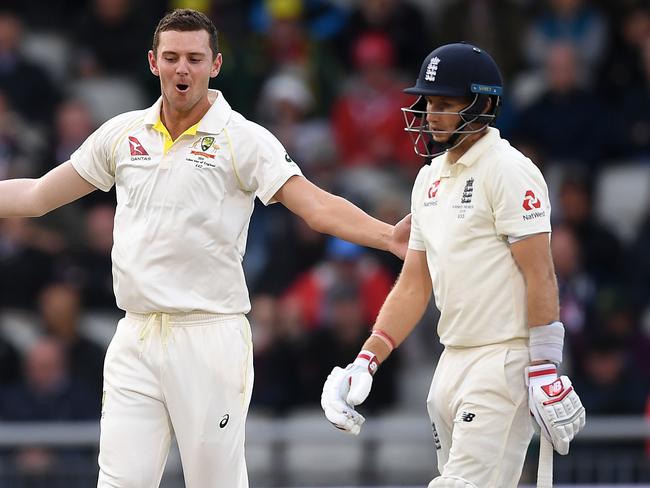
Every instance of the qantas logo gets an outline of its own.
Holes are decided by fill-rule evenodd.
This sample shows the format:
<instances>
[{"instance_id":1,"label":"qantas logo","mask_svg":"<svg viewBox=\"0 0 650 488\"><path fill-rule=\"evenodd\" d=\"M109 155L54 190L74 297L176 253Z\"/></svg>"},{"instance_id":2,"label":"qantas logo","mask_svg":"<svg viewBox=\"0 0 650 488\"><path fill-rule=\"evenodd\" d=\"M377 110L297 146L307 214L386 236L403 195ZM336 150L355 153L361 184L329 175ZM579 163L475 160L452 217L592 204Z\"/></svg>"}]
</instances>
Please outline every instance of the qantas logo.
<instances>
[{"instance_id":1,"label":"qantas logo","mask_svg":"<svg viewBox=\"0 0 650 488\"><path fill-rule=\"evenodd\" d=\"M131 156L149 156L148 152L145 149L137 138L130 135L128 138Z\"/></svg>"},{"instance_id":2,"label":"qantas logo","mask_svg":"<svg viewBox=\"0 0 650 488\"><path fill-rule=\"evenodd\" d=\"M526 211L530 211L534 209L539 209L541 206L541 202L532 190L527 190L523 202L523 207Z\"/></svg>"}]
</instances>

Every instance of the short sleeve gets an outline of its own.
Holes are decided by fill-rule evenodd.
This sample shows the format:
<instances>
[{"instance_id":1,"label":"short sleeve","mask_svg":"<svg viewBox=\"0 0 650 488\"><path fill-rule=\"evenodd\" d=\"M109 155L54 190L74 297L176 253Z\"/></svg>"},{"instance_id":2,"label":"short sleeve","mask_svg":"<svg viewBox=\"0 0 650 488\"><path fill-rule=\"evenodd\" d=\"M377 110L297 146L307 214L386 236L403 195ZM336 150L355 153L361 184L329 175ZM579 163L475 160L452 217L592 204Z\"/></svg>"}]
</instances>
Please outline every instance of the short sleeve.
<instances>
[{"instance_id":1,"label":"short sleeve","mask_svg":"<svg viewBox=\"0 0 650 488\"><path fill-rule=\"evenodd\" d=\"M264 128L254 123L247 121L242 133L246 137L236 137L232 138L234 146L232 151L235 155L235 170L242 189L253 192L266 205L274 202L273 197L289 178L295 175L302 175L300 168L291 158L283 146L274 135Z\"/></svg>"},{"instance_id":2,"label":"short sleeve","mask_svg":"<svg viewBox=\"0 0 650 488\"><path fill-rule=\"evenodd\" d=\"M551 226L550 219L551 209L547 186L539 169L528 159L523 157L501 162L495 166L492 181L492 206L494 214L496 231L498 235L516 237L521 237L544 232L551 232Z\"/></svg>"},{"instance_id":3,"label":"short sleeve","mask_svg":"<svg viewBox=\"0 0 650 488\"><path fill-rule=\"evenodd\" d=\"M80 176L99 189L106 192L110 190L114 184L115 180L115 165L112 159L112 143L115 139L115 133L113 120L109 120L87 138L81 146L71 155L70 160L73 166Z\"/></svg>"},{"instance_id":4,"label":"short sleeve","mask_svg":"<svg viewBox=\"0 0 650 488\"><path fill-rule=\"evenodd\" d=\"M426 175L430 166L424 166L419 173L414 184L411 197L411 212L412 216L411 229L408 247L411 249L419 251L426 251L420 223L420 212L422 207L421 203L422 187L424 181L426 181Z\"/></svg>"}]
</instances>

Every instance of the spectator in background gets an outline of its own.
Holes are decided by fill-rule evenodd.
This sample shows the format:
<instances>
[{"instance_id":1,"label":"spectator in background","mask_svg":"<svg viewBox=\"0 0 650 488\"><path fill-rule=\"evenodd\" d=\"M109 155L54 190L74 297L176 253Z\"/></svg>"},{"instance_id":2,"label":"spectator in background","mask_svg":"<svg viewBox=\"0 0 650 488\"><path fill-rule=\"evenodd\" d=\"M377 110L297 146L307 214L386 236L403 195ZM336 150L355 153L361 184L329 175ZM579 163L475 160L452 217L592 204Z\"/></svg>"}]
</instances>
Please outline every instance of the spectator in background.
<instances>
[{"instance_id":1,"label":"spectator in background","mask_svg":"<svg viewBox=\"0 0 650 488\"><path fill-rule=\"evenodd\" d=\"M531 23L525 45L527 59L531 66L541 66L546 64L547 54L555 44L569 44L578 55L577 59L588 72L592 72L602 58L606 48L607 34L607 26L605 20L598 10L592 7L589 0L547 0L547 10Z\"/></svg>"},{"instance_id":2,"label":"spectator in background","mask_svg":"<svg viewBox=\"0 0 650 488\"><path fill-rule=\"evenodd\" d=\"M56 259L60 256L66 245L65 239L60 235L51 231L44 230L27 219L17 218L0 220L0 307L6 307L31 308L35 306L37 296L42 287L54 277L54 267Z\"/></svg>"},{"instance_id":3,"label":"spectator in background","mask_svg":"<svg viewBox=\"0 0 650 488\"><path fill-rule=\"evenodd\" d=\"M150 41L149 34L154 23L141 15L141 10L135 7L135 3L128 0L93 0L87 3L86 9L81 15L75 33L76 44L80 49L77 68L82 77L94 77L104 75L125 75L129 77L143 78L148 72L144 70L143 55L149 47Z\"/></svg>"},{"instance_id":4,"label":"spectator in background","mask_svg":"<svg viewBox=\"0 0 650 488\"><path fill-rule=\"evenodd\" d=\"M634 0L630 8L622 8L618 2L613 4L620 15L620 19L612 30L612 37L607 54L601 64L599 73L595 80L600 88L600 92L607 95L607 99L616 103L620 103L623 97L630 88L638 85L646 77L643 72L641 60L643 47L650 38L650 5L643 0Z\"/></svg>"},{"instance_id":5,"label":"spectator in background","mask_svg":"<svg viewBox=\"0 0 650 488\"><path fill-rule=\"evenodd\" d=\"M67 161L71 155L96 128L93 119L92 115L88 107L83 101L74 99L66 99L56 109L53 139L51 146L52 154L46 159L49 161ZM47 170L52 168L44 168Z\"/></svg>"},{"instance_id":6,"label":"spectator in background","mask_svg":"<svg viewBox=\"0 0 650 488\"><path fill-rule=\"evenodd\" d=\"M559 196L559 211L563 224L571 228L574 233L580 247L580 253L584 267L587 273L595 278L598 283L602 285L618 284L624 270L622 244L613 232L599 222L594 210L591 189L586 180L575 177L569 177L562 183Z\"/></svg>"},{"instance_id":7,"label":"spectator in background","mask_svg":"<svg viewBox=\"0 0 650 488\"><path fill-rule=\"evenodd\" d=\"M396 67L406 72L412 72L418 69L422 58L426 55L426 46L430 45L432 36L428 32L428 27L425 22L426 16L413 3L396 0L365 0L356 2L338 42L340 59L346 59L348 67L353 67L357 64L354 53L350 51L350 47L358 43L361 38L371 34L384 35L394 47Z\"/></svg>"},{"instance_id":8,"label":"spectator in background","mask_svg":"<svg viewBox=\"0 0 650 488\"><path fill-rule=\"evenodd\" d=\"M0 7L0 90L8 99L8 104L16 110L19 115L33 124L45 125L51 121L56 103L59 98L59 94L45 70L24 58L20 52L20 46L23 26L19 17L15 14Z\"/></svg>"},{"instance_id":9,"label":"spectator in background","mask_svg":"<svg viewBox=\"0 0 650 488\"><path fill-rule=\"evenodd\" d=\"M99 411L102 386L102 379L104 351L102 347L82 336L79 330L81 310L81 297L79 291L71 285L62 283L53 283L46 286L39 296L39 312L43 328L49 336L56 339L64 348L65 360L69 373L75 382L81 383L87 391L93 393L95 400L95 409Z\"/></svg>"},{"instance_id":10,"label":"spectator in background","mask_svg":"<svg viewBox=\"0 0 650 488\"><path fill-rule=\"evenodd\" d=\"M588 328L591 324L593 307L596 299L596 286L593 279L583 268L581 248L574 230L566 225L554 227L551 243L551 247L558 285L560 302L562 305L560 309L560 319L565 326L566 332L570 339L569 343L572 348L582 342L585 335L589 334Z\"/></svg>"},{"instance_id":11,"label":"spectator in background","mask_svg":"<svg viewBox=\"0 0 650 488\"><path fill-rule=\"evenodd\" d=\"M112 312L117 312L113 288L113 281L111 259L111 253L113 242L113 232L115 212L114 204L99 203L88 208L84 216L85 224L85 233L84 246L73 258L73 263L72 279L76 280L79 284L84 307L96 310Z\"/></svg>"},{"instance_id":12,"label":"spectator in background","mask_svg":"<svg viewBox=\"0 0 650 488\"><path fill-rule=\"evenodd\" d=\"M506 80L510 80L517 70L521 69L522 57L519 44L512 41L522 37L522 26L525 25L520 1L512 0L457 0L445 4L437 18L437 29L439 40L448 43L456 42L463 40L481 47L492 54L499 65Z\"/></svg>"},{"instance_id":13,"label":"spectator in background","mask_svg":"<svg viewBox=\"0 0 650 488\"><path fill-rule=\"evenodd\" d=\"M312 41L305 28L303 18L304 10L300 0L268 1L268 10L270 21L267 31L251 39L239 53L235 62L240 62L240 74L238 78L225 81L229 87L234 81L235 99L243 104L242 113L255 113L255 100L250 93L256 93L267 78L275 73L293 72L307 83L314 98L314 112L319 115L327 114L338 87L341 75L340 63L331 53L327 44Z\"/></svg>"},{"instance_id":14,"label":"spectator in background","mask_svg":"<svg viewBox=\"0 0 650 488\"><path fill-rule=\"evenodd\" d=\"M622 120L624 124L624 131L627 137L626 152L627 157L647 160L650 156L650 36L648 36L643 43L639 54L642 71L638 81L624 90L622 106Z\"/></svg>"},{"instance_id":15,"label":"spectator in background","mask_svg":"<svg viewBox=\"0 0 650 488\"><path fill-rule=\"evenodd\" d=\"M42 158L44 149L44 137L40 131L28 126L24 119L10 107L7 97L0 88L0 180L9 178L33 176L38 173L37 167Z\"/></svg>"},{"instance_id":16,"label":"spectator in background","mask_svg":"<svg viewBox=\"0 0 650 488\"><path fill-rule=\"evenodd\" d=\"M604 107L601 99L584 86L580 60L573 46L567 42L548 46L545 60L547 89L527 107L515 114L513 137L516 141L523 140L530 144L540 147L549 163L582 165L593 169L604 159L613 155L619 150L621 135L612 115Z\"/></svg>"},{"instance_id":17,"label":"spectator in background","mask_svg":"<svg viewBox=\"0 0 650 488\"><path fill-rule=\"evenodd\" d=\"M303 380L302 365L307 334L300 320L300 315L297 310L290 307L281 308L276 298L265 293L253 297L250 316L255 366L255 381L251 403L255 408L268 410L277 415L286 415L293 409L304 404L306 400L304 389L305 385Z\"/></svg>"},{"instance_id":18,"label":"spectator in background","mask_svg":"<svg viewBox=\"0 0 650 488\"><path fill-rule=\"evenodd\" d=\"M83 384L77 382L68 369L63 346L57 340L50 338L42 338L32 345L25 358L24 367L24 381L0 389L0 421L21 422L93 420L99 418L99 411L97 399L93 395ZM55 451L39 447L25 447L15 451L13 461L18 471L24 473L26 477L25 485L19 484L23 477L18 477L17 488L31 486L28 481L35 475L46 476L57 464L70 469L73 461L78 459L81 451L61 449Z\"/></svg>"},{"instance_id":19,"label":"spectator in background","mask_svg":"<svg viewBox=\"0 0 650 488\"><path fill-rule=\"evenodd\" d=\"M625 345L615 338L607 336L597 336L590 341L585 351L574 380L574 387L579 390L583 404L588 411L594 415L622 415L626 414L637 415L643 414L648 393L647 381L631 363Z\"/></svg>"},{"instance_id":20,"label":"spectator in background","mask_svg":"<svg viewBox=\"0 0 650 488\"><path fill-rule=\"evenodd\" d=\"M99 409L98 400L90 390L76 380L68 368L64 346L55 338L41 338L27 352L24 364L24 381L4 388L0 397L0 419L7 421L50 421L95 419L99 417Z\"/></svg>"},{"instance_id":21,"label":"spectator in background","mask_svg":"<svg viewBox=\"0 0 650 488\"><path fill-rule=\"evenodd\" d=\"M404 137L404 118L400 109L412 103L411 97L401 92L405 85L396 76L394 59L396 54L389 38L380 34L366 34L358 39L351 47L356 71L348 81L346 90L335 102L332 112L332 123L336 141L344 166L398 166L410 174L416 172L420 168L421 161L414 153L412 144L408 137Z\"/></svg>"},{"instance_id":22,"label":"spectator in background","mask_svg":"<svg viewBox=\"0 0 650 488\"><path fill-rule=\"evenodd\" d=\"M306 174L310 175L310 169L324 161L333 159L335 150L331 141L332 136L327 119L312 116L315 100L309 86L299 73L287 71L278 73L269 78L262 87L258 111L259 119L283 144L292 158L301 162L301 167Z\"/></svg>"},{"instance_id":23,"label":"spectator in background","mask_svg":"<svg viewBox=\"0 0 650 488\"><path fill-rule=\"evenodd\" d=\"M315 231L299 219L279 208L256 208L251 223L251 229L255 229L259 233L264 230L267 240L259 246L266 250L265 261L257 282L253 283L251 288L257 293L267 293L277 296L281 294L301 275L319 264L325 255L326 237L322 234ZM245 264L250 257L247 249ZM254 233L250 232L252 238ZM259 210L263 211L256 214Z\"/></svg>"},{"instance_id":24,"label":"spectator in background","mask_svg":"<svg viewBox=\"0 0 650 488\"><path fill-rule=\"evenodd\" d=\"M282 299L282 306L295 307L300 311L301 320L307 330L314 330L327 323L329 310L327 306L328 292L342 283L347 283L358 287L362 310L362 320L367 324L372 324L392 286L393 282L391 275L374 260L365 255L365 250L358 245L336 238L328 238L326 250L327 260L300 276L289 287Z\"/></svg>"}]
</instances>

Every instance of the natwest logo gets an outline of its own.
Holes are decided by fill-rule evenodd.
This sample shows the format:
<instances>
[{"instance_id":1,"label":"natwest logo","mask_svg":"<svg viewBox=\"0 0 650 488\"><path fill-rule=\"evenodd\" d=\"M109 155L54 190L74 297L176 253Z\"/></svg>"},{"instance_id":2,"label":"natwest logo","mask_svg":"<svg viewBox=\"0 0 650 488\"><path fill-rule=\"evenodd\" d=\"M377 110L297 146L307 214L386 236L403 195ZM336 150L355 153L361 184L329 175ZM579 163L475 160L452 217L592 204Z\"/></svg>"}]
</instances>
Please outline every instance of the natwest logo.
<instances>
[{"instance_id":1,"label":"natwest logo","mask_svg":"<svg viewBox=\"0 0 650 488\"><path fill-rule=\"evenodd\" d=\"M130 136L128 138L130 148L130 152L131 156L148 156L148 153L136 137Z\"/></svg>"},{"instance_id":2,"label":"natwest logo","mask_svg":"<svg viewBox=\"0 0 650 488\"><path fill-rule=\"evenodd\" d=\"M528 211L535 209L539 209L541 206L541 202L532 190L527 190L523 202L523 208Z\"/></svg>"},{"instance_id":3,"label":"natwest logo","mask_svg":"<svg viewBox=\"0 0 650 488\"><path fill-rule=\"evenodd\" d=\"M440 184L440 180L439 179L435 181L434 181L432 185L429 188L427 194L428 199L432 199L436 197Z\"/></svg>"}]
</instances>

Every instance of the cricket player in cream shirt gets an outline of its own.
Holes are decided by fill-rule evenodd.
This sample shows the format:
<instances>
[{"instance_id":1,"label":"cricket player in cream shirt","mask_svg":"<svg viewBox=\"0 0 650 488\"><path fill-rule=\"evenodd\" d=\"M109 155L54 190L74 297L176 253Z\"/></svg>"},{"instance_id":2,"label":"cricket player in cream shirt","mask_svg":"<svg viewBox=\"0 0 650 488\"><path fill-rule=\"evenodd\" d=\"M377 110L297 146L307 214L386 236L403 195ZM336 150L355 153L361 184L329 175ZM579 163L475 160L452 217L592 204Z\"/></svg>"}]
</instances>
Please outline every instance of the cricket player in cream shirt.
<instances>
[{"instance_id":1,"label":"cricket player in cream shirt","mask_svg":"<svg viewBox=\"0 0 650 488\"><path fill-rule=\"evenodd\" d=\"M404 91L420 96L413 106L403 109L416 151L431 161L419 173L412 191L412 226L409 248L401 275L382 308L370 336L355 361L345 368L335 367L324 385L321 404L328 419L340 429L357 435L365 419L354 408L365 400L371 389L372 377L383 360L407 337L422 316L432 294L441 313L437 330L445 349L437 365L427 402L440 474L429 483L429 488L515 488L518 482L535 424L560 454L567 454L570 442L585 423L585 411L567 376L557 377L557 367L562 360L563 327L559 320L558 293L550 251L550 207L547 188L539 169L489 126L495 120L503 89L499 69L487 52L464 42L439 47L425 58L415 86Z\"/></svg>"},{"instance_id":2,"label":"cricket player in cream shirt","mask_svg":"<svg viewBox=\"0 0 650 488\"><path fill-rule=\"evenodd\" d=\"M114 286L118 306L125 312L106 353L99 461L98 488L150 488L159 486L173 434L178 442L187 488L248 488L244 452L245 424L253 382L250 328L244 314L251 309L241 264L255 197L267 204L279 201L315 229L353 242L405 255L410 226L408 217L395 227L372 218L346 200L327 193L308 181L273 134L232 110L221 92L208 89L209 80L218 75L222 62L215 26L203 13L183 8L166 15L156 27L148 67L161 81L161 98L149 109L122 114L105 123L66 161L41 178L0 181L0 218L39 216L96 190L116 188L117 202L112 255Z\"/></svg>"}]
</instances>

